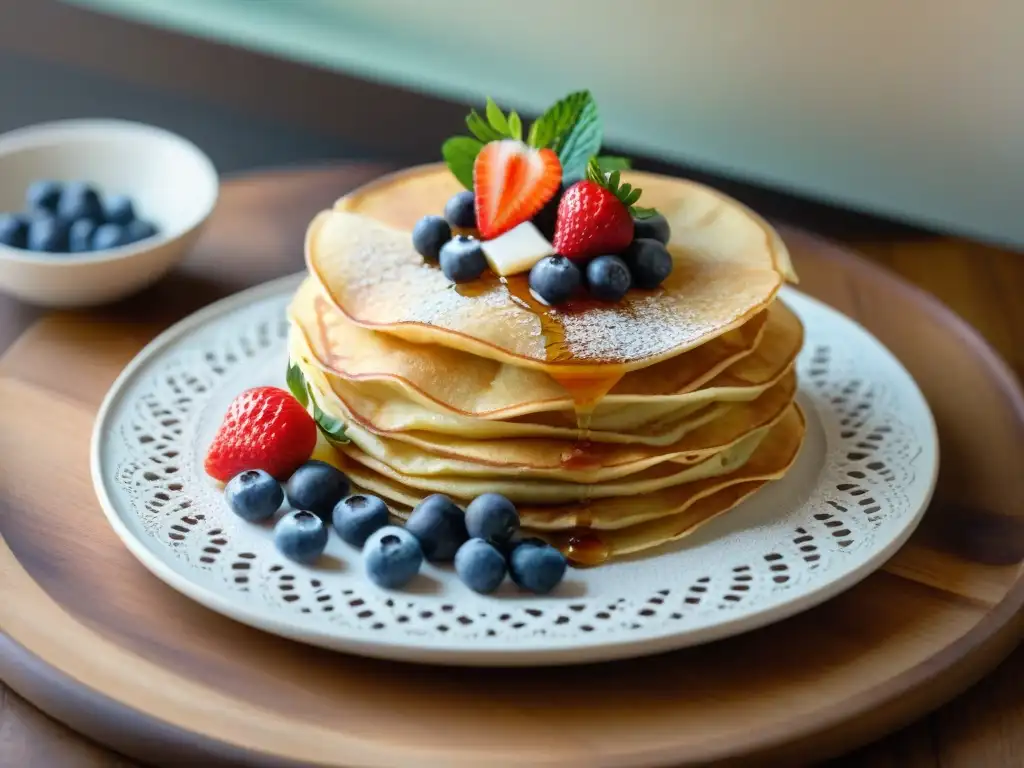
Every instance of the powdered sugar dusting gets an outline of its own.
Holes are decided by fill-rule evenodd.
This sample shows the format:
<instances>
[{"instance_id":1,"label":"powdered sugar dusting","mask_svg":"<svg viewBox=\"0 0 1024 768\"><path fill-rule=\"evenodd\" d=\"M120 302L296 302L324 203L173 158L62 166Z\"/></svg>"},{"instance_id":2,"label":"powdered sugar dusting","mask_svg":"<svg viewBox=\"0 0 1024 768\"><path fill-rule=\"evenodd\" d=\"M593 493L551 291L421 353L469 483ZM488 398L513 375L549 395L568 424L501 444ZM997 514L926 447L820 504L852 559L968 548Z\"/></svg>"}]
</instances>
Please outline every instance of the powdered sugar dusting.
<instances>
[{"instance_id":1,"label":"powdered sugar dusting","mask_svg":"<svg viewBox=\"0 0 1024 768\"><path fill-rule=\"evenodd\" d=\"M771 302L783 282L769 249L765 248L765 230L739 208L724 207L716 197L713 216L700 215L708 201L686 208L687 220L673 230L673 272L658 290L632 291L620 302L611 305L586 299L560 308L545 307L531 298L523 275L504 282L489 273L476 282L453 287L435 265L427 264L413 249L409 234L357 214L336 211L322 213L311 228L308 250L310 268L341 310L355 322L369 328L391 332L417 342L441 344L499 360L518 359L550 367L615 364L636 369L685 352L741 324Z\"/></svg>"}]
</instances>

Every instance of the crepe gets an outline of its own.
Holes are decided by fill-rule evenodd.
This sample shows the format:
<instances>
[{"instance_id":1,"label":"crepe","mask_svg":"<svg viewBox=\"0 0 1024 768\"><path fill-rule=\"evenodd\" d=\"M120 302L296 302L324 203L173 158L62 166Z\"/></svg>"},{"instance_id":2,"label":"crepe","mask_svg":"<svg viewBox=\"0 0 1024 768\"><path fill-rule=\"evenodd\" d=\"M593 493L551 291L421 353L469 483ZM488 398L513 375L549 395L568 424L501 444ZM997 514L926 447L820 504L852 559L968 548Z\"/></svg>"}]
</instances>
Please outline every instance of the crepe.
<instances>
[{"instance_id":1,"label":"crepe","mask_svg":"<svg viewBox=\"0 0 1024 768\"><path fill-rule=\"evenodd\" d=\"M799 407L795 403L789 407L781 420L773 426L757 448L741 466L731 473L709 477L634 497L608 497L583 503L541 504L522 503L517 506L523 526L531 531L553 534L560 532L598 531L603 539L609 539L607 532L625 531L649 523L663 523L622 535L625 550L632 551L665 543L687 532L687 526L705 521L740 502L736 491L782 477L797 459L806 428L804 417ZM411 508L429 494L405 485L383 474L375 472L342 454L323 448L317 455L345 471L356 485L387 500L396 517L406 518ZM716 497L716 502L695 508L696 502ZM463 507L468 500L455 498Z\"/></svg>"},{"instance_id":2,"label":"crepe","mask_svg":"<svg viewBox=\"0 0 1024 768\"><path fill-rule=\"evenodd\" d=\"M663 395L606 396L592 413L586 437L593 442L639 443L668 446L682 438L689 429L719 416L722 404L755 400L787 374L802 343L803 330L798 318L781 303L774 304L757 347L697 390ZM292 360L325 375L325 390L332 392L348 415L375 433L430 432L467 438L484 439L537 437L579 439L581 435L574 410L537 411L505 419L468 417L453 409L444 409L439 401L416 395L420 391L392 378L345 379L338 376L315 356L302 329L293 324L290 342ZM473 380L474 357L463 354L461 361L471 367L469 373L458 367L450 367L443 374L444 380ZM565 406L566 400L555 403L534 404L537 408ZM430 353L436 346L423 349L424 366L429 366ZM525 391L520 394L520 402L534 402L534 397ZM415 369L411 359L406 359L405 370ZM466 389L468 384L459 384L457 388Z\"/></svg>"},{"instance_id":3,"label":"crepe","mask_svg":"<svg viewBox=\"0 0 1024 768\"><path fill-rule=\"evenodd\" d=\"M437 345L415 345L393 335L367 329L352 323L324 297L316 281L306 278L289 307L290 322L304 337L314 359L324 370L348 381L388 381L402 386L407 397L429 408L440 408L476 418L504 419L542 411L574 409L574 401L563 386L542 371L503 363ZM793 315L771 317L789 312L779 303L772 309L761 312L741 327L687 353L623 377L601 402L601 411L659 396L672 396L695 390L757 347L769 326L774 336L784 333L795 351L800 346Z\"/></svg>"},{"instance_id":4,"label":"crepe","mask_svg":"<svg viewBox=\"0 0 1024 768\"><path fill-rule=\"evenodd\" d=\"M754 430L770 425L780 418L795 396L797 379L792 371L755 399L693 415L683 437L668 446L639 443L602 443L565 438L528 438L474 439L426 432L382 433L354 416L329 387L323 372L299 362L320 410L346 423L348 436L361 451L403 473L415 475L461 473L473 476L549 477L591 483L622 477L666 461L682 464L695 463L732 446Z\"/></svg>"},{"instance_id":5,"label":"crepe","mask_svg":"<svg viewBox=\"0 0 1024 768\"><path fill-rule=\"evenodd\" d=\"M447 170L432 166L408 171L339 201L335 210L320 212L310 224L306 239L307 266L330 300L350 321L367 328L388 332L416 344L437 344L501 362L544 371L558 379L599 376L616 382L626 371L647 367L697 347L742 325L771 304L785 279L796 280L786 248L773 229L740 204L702 185L650 174L626 174L625 180L645 188L645 201L659 209L671 223L674 270L661 287L652 291L633 290L616 305L584 300L568 308L546 308L531 298L523 274L503 280L489 274L467 286L455 286L413 250L408 232L420 216L440 210L456 187Z\"/></svg>"}]
</instances>

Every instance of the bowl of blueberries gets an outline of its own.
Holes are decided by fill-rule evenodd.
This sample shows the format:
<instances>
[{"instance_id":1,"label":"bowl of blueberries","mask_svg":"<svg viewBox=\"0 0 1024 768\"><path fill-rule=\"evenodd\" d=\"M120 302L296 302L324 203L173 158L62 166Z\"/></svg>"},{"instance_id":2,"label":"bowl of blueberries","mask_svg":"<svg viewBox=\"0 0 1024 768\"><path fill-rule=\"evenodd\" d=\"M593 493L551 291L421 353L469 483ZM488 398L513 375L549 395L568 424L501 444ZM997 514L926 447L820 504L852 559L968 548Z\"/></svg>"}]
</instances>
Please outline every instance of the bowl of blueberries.
<instances>
[{"instance_id":1,"label":"bowl of blueberries","mask_svg":"<svg viewBox=\"0 0 1024 768\"><path fill-rule=\"evenodd\" d=\"M189 250L218 201L219 177L210 159L188 140L160 128L121 120L89 119L53 122L19 129L0 136L0 289L24 301L48 307L86 307L116 301L149 286L171 269Z\"/></svg>"}]
</instances>

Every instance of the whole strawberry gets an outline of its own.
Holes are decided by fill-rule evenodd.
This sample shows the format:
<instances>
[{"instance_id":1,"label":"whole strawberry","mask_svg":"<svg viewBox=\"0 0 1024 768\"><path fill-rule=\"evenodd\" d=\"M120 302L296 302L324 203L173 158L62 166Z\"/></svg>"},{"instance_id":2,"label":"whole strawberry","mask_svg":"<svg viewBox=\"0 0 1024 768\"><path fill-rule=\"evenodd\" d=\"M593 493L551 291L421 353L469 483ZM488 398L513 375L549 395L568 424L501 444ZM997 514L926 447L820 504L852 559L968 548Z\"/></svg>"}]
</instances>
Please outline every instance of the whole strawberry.
<instances>
[{"instance_id":1,"label":"whole strawberry","mask_svg":"<svg viewBox=\"0 0 1024 768\"><path fill-rule=\"evenodd\" d=\"M279 388L266 386L246 390L232 401L207 453L204 466L207 474L225 483L241 471L262 469L280 481L286 480L311 454L317 442L317 425L304 407L288 392Z\"/></svg>"},{"instance_id":2,"label":"whole strawberry","mask_svg":"<svg viewBox=\"0 0 1024 768\"><path fill-rule=\"evenodd\" d=\"M557 253L575 261L585 261L600 255L621 253L632 242L634 233L633 217L644 218L653 215L653 209L638 208L634 205L640 199L641 189L635 189L628 183L620 185L620 177L617 171L605 176L593 158L587 168L587 178L575 184L566 190L559 203L553 244Z\"/></svg>"}]
</instances>

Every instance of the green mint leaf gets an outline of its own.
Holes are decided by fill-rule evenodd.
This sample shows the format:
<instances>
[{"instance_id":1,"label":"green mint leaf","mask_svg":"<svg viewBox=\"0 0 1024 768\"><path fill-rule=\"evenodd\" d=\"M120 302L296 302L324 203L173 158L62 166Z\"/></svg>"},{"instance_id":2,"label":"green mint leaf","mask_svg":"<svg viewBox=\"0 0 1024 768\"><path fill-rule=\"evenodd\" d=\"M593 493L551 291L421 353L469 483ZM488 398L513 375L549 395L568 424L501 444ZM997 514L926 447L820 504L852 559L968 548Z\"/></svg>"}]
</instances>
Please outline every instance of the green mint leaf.
<instances>
[{"instance_id":1,"label":"green mint leaf","mask_svg":"<svg viewBox=\"0 0 1024 768\"><path fill-rule=\"evenodd\" d=\"M637 207L630 207L630 212L633 217L637 219L645 219L651 217L657 213L656 209L651 208Z\"/></svg>"},{"instance_id":2,"label":"green mint leaf","mask_svg":"<svg viewBox=\"0 0 1024 768\"><path fill-rule=\"evenodd\" d=\"M535 147L550 147L560 155L562 147L588 104L595 104L589 91L573 92L550 107L531 127L529 145Z\"/></svg>"},{"instance_id":3,"label":"green mint leaf","mask_svg":"<svg viewBox=\"0 0 1024 768\"><path fill-rule=\"evenodd\" d=\"M548 138L547 133L548 126L543 123L540 118L532 123L528 132L527 143L530 147L537 148L542 148L546 146L545 142Z\"/></svg>"},{"instance_id":4,"label":"green mint leaf","mask_svg":"<svg viewBox=\"0 0 1024 768\"><path fill-rule=\"evenodd\" d=\"M308 404L308 398L306 384L303 373L297 364L289 362L286 378L287 385L289 390L298 402L305 408Z\"/></svg>"},{"instance_id":5,"label":"green mint leaf","mask_svg":"<svg viewBox=\"0 0 1024 768\"><path fill-rule=\"evenodd\" d=\"M329 440L338 443L347 443L349 440L346 435L346 428L344 422L339 419L324 413L313 399L312 403L313 409L313 417L319 428Z\"/></svg>"},{"instance_id":6,"label":"green mint leaf","mask_svg":"<svg viewBox=\"0 0 1024 768\"><path fill-rule=\"evenodd\" d=\"M632 163L629 158L616 156L600 156L595 159L603 172L607 173L618 170L628 170L632 168Z\"/></svg>"},{"instance_id":7,"label":"green mint leaf","mask_svg":"<svg viewBox=\"0 0 1024 768\"><path fill-rule=\"evenodd\" d=\"M583 177L587 172L590 162L599 150L603 139L603 127L596 103L591 98L585 104L571 130L562 143L558 153L563 171L563 183L572 183Z\"/></svg>"},{"instance_id":8,"label":"green mint leaf","mask_svg":"<svg viewBox=\"0 0 1024 768\"><path fill-rule=\"evenodd\" d=\"M520 116L513 110L508 116L508 124L510 137L521 142L522 139L522 122Z\"/></svg>"},{"instance_id":9,"label":"green mint leaf","mask_svg":"<svg viewBox=\"0 0 1024 768\"><path fill-rule=\"evenodd\" d=\"M504 138L501 134L489 125L475 110L471 110L470 114L466 118L466 123L469 130L476 138L485 143Z\"/></svg>"},{"instance_id":10,"label":"green mint leaf","mask_svg":"<svg viewBox=\"0 0 1024 768\"><path fill-rule=\"evenodd\" d=\"M483 146L483 142L471 137L455 137L447 140L442 147L442 155L449 169L459 182L467 189L473 190L473 169L476 158Z\"/></svg>"},{"instance_id":11,"label":"green mint leaf","mask_svg":"<svg viewBox=\"0 0 1024 768\"><path fill-rule=\"evenodd\" d=\"M488 96L486 107L486 115L489 123L502 137L506 137L510 135L509 125L503 112L492 99Z\"/></svg>"}]
</instances>

